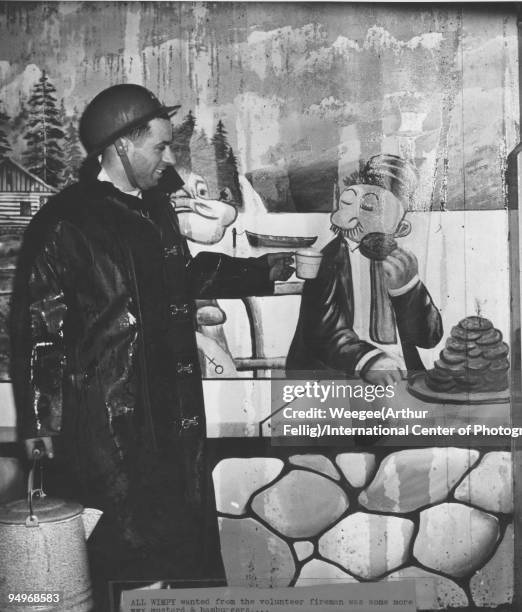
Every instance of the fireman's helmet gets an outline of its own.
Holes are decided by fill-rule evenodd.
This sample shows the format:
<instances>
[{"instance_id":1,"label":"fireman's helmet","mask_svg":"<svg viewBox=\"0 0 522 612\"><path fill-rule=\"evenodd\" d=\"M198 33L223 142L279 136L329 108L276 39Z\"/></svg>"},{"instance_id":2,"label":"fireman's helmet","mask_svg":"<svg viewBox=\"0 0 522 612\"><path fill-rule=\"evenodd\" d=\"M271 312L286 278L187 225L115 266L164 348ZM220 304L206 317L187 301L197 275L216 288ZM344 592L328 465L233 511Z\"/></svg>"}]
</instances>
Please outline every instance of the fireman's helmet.
<instances>
[{"instance_id":1,"label":"fireman's helmet","mask_svg":"<svg viewBox=\"0 0 522 612\"><path fill-rule=\"evenodd\" d=\"M123 135L134 128L144 125L153 118L169 118L179 109L181 105L169 106L162 105L154 94L144 87L134 84L121 84L107 88L97 95L87 106L80 120L79 131L80 139L89 157L97 155Z\"/></svg>"}]
</instances>

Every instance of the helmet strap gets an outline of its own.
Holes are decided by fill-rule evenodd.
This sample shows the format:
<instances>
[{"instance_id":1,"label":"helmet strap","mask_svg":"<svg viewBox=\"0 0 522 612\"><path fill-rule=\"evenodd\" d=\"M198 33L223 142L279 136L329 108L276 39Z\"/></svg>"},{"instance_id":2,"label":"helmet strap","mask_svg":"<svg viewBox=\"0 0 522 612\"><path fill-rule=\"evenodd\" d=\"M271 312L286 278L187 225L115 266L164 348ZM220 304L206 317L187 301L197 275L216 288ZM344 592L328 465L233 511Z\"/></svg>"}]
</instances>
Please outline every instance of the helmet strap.
<instances>
[{"instance_id":1,"label":"helmet strap","mask_svg":"<svg viewBox=\"0 0 522 612\"><path fill-rule=\"evenodd\" d=\"M121 138L119 138L115 141L114 146L118 155L120 159L128 180L132 187L136 189L141 189L137 182L134 172L129 160L125 147Z\"/></svg>"}]
</instances>

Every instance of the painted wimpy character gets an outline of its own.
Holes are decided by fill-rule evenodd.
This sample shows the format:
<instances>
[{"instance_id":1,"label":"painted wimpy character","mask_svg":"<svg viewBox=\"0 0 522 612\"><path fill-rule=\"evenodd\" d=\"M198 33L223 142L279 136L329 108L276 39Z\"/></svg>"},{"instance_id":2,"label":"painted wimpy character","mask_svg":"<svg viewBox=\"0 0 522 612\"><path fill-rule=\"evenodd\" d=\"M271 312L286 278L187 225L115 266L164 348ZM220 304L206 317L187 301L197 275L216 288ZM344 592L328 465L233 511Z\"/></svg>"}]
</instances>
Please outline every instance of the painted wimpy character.
<instances>
[{"instance_id":1,"label":"painted wimpy character","mask_svg":"<svg viewBox=\"0 0 522 612\"><path fill-rule=\"evenodd\" d=\"M393 344L397 342L396 329L402 346L406 367L410 370L423 369L417 347L430 348L436 345L442 337L442 326L440 314L426 288L419 278L417 260L414 254L398 246L395 240L408 234L411 227L405 216L416 185L416 169L408 162L394 155L377 155L370 159L361 173L359 184L348 186L340 196L337 209L331 214L332 229L337 236L323 248L323 258L317 278L305 282L297 328L287 357L287 371L303 370L321 372L327 371L350 376L358 373L365 381L375 384L387 384L398 381L402 375L399 364L383 351L358 336L353 329L355 304L350 257L350 247L358 247L362 254L370 259L371 286L372 290L369 337L380 344Z\"/></svg>"}]
</instances>

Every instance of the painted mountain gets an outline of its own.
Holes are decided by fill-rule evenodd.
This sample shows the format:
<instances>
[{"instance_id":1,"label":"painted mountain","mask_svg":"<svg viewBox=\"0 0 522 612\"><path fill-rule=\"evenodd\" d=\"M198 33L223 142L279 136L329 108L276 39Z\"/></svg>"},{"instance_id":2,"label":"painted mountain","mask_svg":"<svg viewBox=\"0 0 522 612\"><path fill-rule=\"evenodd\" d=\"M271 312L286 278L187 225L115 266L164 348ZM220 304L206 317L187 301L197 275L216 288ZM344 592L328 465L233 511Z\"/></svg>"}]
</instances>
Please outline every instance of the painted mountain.
<instances>
[{"instance_id":1,"label":"painted mountain","mask_svg":"<svg viewBox=\"0 0 522 612\"><path fill-rule=\"evenodd\" d=\"M504 7L396 5L341 3L292 3L88 2L25 3L5 2L0 9L0 111L0 129L5 126L14 157L22 162L31 143L27 138L31 95L44 73L56 89L54 96L66 141L87 101L110 83L138 82L151 88L167 103L182 102L178 119L180 127L192 113L191 155L183 154L195 171L207 174L217 194L226 186L238 190L236 173L247 175L270 211L330 210L335 186L358 168L359 162L381 151L400 154L416 162L421 178L416 209L487 209L504 207L503 171L506 154L518 141L517 33L515 16ZM211 152L220 152L210 167L208 159Z\"/></svg>"}]
</instances>

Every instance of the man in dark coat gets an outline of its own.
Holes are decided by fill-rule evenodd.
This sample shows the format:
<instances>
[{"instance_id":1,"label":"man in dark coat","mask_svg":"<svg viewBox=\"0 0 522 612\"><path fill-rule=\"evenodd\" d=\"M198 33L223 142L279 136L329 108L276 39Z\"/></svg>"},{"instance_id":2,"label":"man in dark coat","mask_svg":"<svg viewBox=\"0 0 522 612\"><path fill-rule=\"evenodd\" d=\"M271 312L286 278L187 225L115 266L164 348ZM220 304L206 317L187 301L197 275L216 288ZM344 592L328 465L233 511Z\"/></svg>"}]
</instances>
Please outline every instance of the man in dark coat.
<instances>
[{"instance_id":1,"label":"man in dark coat","mask_svg":"<svg viewBox=\"0 0 522 612\"><path fill-rule=\"evenodd\" d=\"M212 486L207 461L203 396L195 333L195 299L272 294L274 280L284 280L292 274L287 254L271 254L258 259L236 259L217 253L201 253L192 259L166 191L174 191L181 186L174 172L167 187L161 187L162 178L173 171L170 149L172 130L169 117L178 107L164 107L147 89L134 85L117 85L102 92L87 106L80 124L80 135L89 157L81 180L51 199L29 224L21 250L12 303L12 372L19 430L30 456L39 444L51 460L45 467L47 492L60 497L72 497L84 505L101 509L104 513L88 543L97 612L108 611L108 580L155 582L162 579L187 580L195 587L224 580Z\"/></svg>"},{"instance_id":2,"label":"man in dark coat","mask_svg":"<svg viewBox=\"0 0 522 612\"><path fill-rule=\"evenodd\" d=\"M337 235L322 251L323 256L317 278L305 281L297 328L289 352L286 366L288 372L308 371L323 375L325 371L342 376L358 375L371 384L392 384L402 379L401 364L374 345L360 338L353 329L355 304L350 257L350 244L371 260L370 339L381 344L396 344L396 328L402 348L406 368L411 371L424 369L416 347L432 348L442 339L442 324L440 314L418 274L418 263L414 254L398 246L396 240L408 234L412 228L405 216L413 196L417 180L415 167L395 155L377 155L369 160L356 184L348 186L340 196L337 210L331 215L332 229Z\"/></svg>"}]
</instances>

